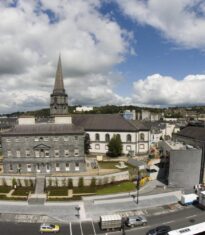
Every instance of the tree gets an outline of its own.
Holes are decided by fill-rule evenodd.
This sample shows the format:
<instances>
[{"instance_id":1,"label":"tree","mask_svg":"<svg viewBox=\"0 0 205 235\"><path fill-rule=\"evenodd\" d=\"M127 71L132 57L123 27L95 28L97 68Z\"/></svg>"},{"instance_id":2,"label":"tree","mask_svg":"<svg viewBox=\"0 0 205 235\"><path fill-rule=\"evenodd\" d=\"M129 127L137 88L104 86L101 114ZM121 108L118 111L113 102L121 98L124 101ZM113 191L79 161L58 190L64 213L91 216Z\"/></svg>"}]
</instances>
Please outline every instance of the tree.
<instances>
[{"instance_id":1,"label":"tree","mask_svg":"<svg viewBox=\"0 0 205 235\"><path fill-rule=\"evenodd\" d=\"M116 157L121 155L122 153L122 142L120 136L121 135L114 135L109 142L108 147L108 155L112 157Z\"/></svg>"},{"instance_id":2,"label":"tree","mask_svg":"<svg viewBox=\"0 0 205 235\"><path fill-rule=\"evenodd\" d=\"M85 154L89 154L89 149L91 148L90 145L90 138L89 134L86 133L84 141L84 150Z\"/></svg>"}]
</instances>

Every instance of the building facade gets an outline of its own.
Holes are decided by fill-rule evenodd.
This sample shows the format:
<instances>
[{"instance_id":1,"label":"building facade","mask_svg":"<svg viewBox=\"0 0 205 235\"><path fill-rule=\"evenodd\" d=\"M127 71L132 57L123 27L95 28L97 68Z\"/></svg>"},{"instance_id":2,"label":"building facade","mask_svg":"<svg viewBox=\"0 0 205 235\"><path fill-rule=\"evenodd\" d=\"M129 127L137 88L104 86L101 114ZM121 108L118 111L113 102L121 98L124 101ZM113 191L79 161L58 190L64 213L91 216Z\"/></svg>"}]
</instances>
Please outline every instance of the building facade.
<instances>
[{"instance_id":1,"label":"building facade","mask_svg":"<svg viewBox=\"0 0 205 235\"><path fill-rule=\"evenodd\" d=\"M194 186L194 185L199 184L200 180L201 158L202 160L202 149L196 148L192 146L184 144L181 142L167 141L164 141L160 142L160 147L163 152L163 156L169 159L169 163L168 182L169 186L180 187L188 190L192 190Z\"/></svg>"},{"instance_id":2,"label":"building facade","mask_svg":"<svg viewBox=\"0 0 205 235\"><path fill-rule=\"evenodd\" d=\"M90 148L90 153L95 154L105 154L108 150L108 144L111 138L115 135L119 135L122 141L123 153L126 154L132 153L132 155L143 155L148 153L149 149L149 129L144 126L142 122L136 121L130 121L126 120L119 114L79 114L73 116L73 121L76 126L83 126L86 133L89 134L90 140L91 150Z\"/></svg>"},{"instance_id":3,"label":"building facade","mask_svg":"<svg viewBox=\"0 0 205 235\"><path fill-rule=\"evenodd\" d=\"M205 127L203 126L187 126L177 133L173 134L173 139L179 141L180 141L186 144L191 145L197 148L201 148L202 150L202 154L200 172L200 183L204 183L205 181Z\"/></svg>"}]
</instances>

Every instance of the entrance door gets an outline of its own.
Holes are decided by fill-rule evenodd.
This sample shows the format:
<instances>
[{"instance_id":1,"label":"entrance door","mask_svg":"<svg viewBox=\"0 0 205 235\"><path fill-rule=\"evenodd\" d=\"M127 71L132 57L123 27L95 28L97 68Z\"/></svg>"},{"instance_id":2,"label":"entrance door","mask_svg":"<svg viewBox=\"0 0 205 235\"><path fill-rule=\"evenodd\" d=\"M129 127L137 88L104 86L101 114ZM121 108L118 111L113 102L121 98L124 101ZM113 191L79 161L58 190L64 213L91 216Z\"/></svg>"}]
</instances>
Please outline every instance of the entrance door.
<instances>
[{"instance_id":1,"label":"entrance door","mask_svg":"<svg viewBox=\"0 0 205 235\"><path fill-rule=\"evenodd\" d=\"M40 164L38 163L37 162L36 168L36 172L39 173L41 172L40 168Z\"/></svg>"},{"instance_id":2,"label":"entrance door","mask_svg":"<svg viewBox=\"0 0 205 235\"><path fill-rule=\"evenodd\" d=\"M49 173L50 173L50 164L48 162L46 165L46 172Z\"/></svg>"}]
</instances>

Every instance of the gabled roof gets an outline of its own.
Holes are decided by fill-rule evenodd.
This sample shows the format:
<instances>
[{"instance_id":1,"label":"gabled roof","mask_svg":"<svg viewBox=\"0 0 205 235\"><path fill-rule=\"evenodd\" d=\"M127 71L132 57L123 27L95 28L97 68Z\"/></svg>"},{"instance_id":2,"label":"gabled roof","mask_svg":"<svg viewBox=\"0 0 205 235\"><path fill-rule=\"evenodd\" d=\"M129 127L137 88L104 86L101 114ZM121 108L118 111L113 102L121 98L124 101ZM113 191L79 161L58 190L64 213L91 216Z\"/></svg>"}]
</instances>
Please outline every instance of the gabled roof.
<instances>
[{"instance_id":1,"label":"gabled roof","mask_svg":"<svg viewBox=\"0 0 205 235\"><path fill-rule=\"evenodd\" d=\"M176 134L174 135L176 136L180 136L194 139L202 141L205 141L205 127L204 127L188 126L186 127Z\"/></svg>"},{"instance_id":2,"label":"gabled roof","mask_svg":"<svg viewBox=\"0 0 205 235\"><path fill-rule=\"evenodd\" d=\"M50 149L51 147L47 145L43 144L39 144L35 146L34 145L33 149Z\"/></svg>"},{"instance_id":3,"label":"gabled roof","mask_svg":"<svg viewBox=\"0 0 205 235\"><path fill-rule=\"evenodd\" d=\"M43 123L38 123L40 124L28 125L18 125L16 126L12 129L6 132L2 133L2 136L18 136L29 135L27 136L34 135L53 135L72 134L83 134L84 132L83 128L79 127L74 126L76 125L70 124L63 124Z\"/></svg>"},{"instance_id":4,"label":"gabled roof","mask_svg":"<svg viewBox=\"0 0 205 235\"><path fill-rule=\"evenodd\" d=\"M87 131L115 131L128 132L126 131L134 132L137 130L136 126L135 126L128 121L123 118L120 114L75 114L77 115L73 115L73 123L78 126L82 126Z\"/></svg>"},{"instance_id":5,"label":"gabled roof","mask_svg":"<svg viewBox=\"0 0 205 235\"><path fill-rule=\"evenodd\" d=\"M137 129L135 130L148 131L150 130L150 127L146 125L146 122L138 120L130 120L129 122Z\"/></svg>"}]
</instances>

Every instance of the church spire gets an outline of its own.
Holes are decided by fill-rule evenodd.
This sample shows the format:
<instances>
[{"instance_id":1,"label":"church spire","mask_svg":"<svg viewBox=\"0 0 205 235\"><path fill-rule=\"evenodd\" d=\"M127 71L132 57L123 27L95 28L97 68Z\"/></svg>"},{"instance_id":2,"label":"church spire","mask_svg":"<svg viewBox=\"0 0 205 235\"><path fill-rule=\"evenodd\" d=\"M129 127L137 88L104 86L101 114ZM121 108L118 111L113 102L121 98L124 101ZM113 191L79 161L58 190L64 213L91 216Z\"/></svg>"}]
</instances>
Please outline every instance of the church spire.
<instances>
[{"instance_id":1,"label":"church spire","mask_svg":"<svg viewBox=\"0 0 205 235\"><path fill-rule=\"evenodd\" d=\"M62 68L61 61L61 57L59 54L59 58L56 72L55 83L53 93L63 93L65 92L64 87L63 77Z\"/></svg>"},{"instance_id":2,"label":"church spire","mask_svg":"<svg viewBox=\"0 0 205 235\"><path fill-rule=\"evenodd\" d=\"M66 93L65 92L63 80L62 66L61 63L61 56L59 56L59 58L56 73L55 82L53 92L50 97L51 97L50 106L50 114L53 115L66 115L68 112L68 100L67 102L68 97Z\"/></svg>"}]
</instances>

